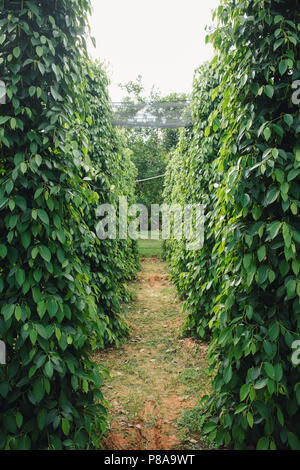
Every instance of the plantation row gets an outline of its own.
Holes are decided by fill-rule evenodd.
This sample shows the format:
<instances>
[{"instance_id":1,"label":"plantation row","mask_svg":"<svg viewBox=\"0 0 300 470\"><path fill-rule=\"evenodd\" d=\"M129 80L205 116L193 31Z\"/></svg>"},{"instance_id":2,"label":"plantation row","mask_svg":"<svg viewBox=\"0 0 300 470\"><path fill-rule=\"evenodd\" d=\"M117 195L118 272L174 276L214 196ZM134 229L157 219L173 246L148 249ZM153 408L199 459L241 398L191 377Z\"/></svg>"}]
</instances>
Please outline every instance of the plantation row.
<instances>
[{"instance_id":1,"label":"plantation row","mask_svg":"<svg viewBox=\"0 0 300 470\"><path fill-rule=\"evenodd\" d=\"M98 445L98 439L106 428L106 413L101 392L102 374L89 358L91 349L115 343L127 332L127 326L120 315L120 305L128 296L123 284L135 274L137 267L137 251L133 241L99 241L95 232L97 206L102 203L117 204L120 194L133 203L136 171L128 156L122 136L112 129L106 76L100 64L92 64L88 58L86 47L87 16L90 11L90 0L38 1L14 1L0 2L0 76L6 86L6 104L0 104L0 337L7 346L7 366L0 366L0 449L42 449L85 448Z\"/></svg>"},{"instance_id":2,"label":"plantation row","mask_svg":"<svg viewBox=\"0 0 300 470\"><path fill-rule=\"evenodd\" d=\"M212 392L203 405L203 413L211 414L203 429L218 446L227 445L237 448L278 449L300 449L300 362L292 360L296 340L300 339L300 138L300 116L299 101L294 101L295 83L300 77L299 2L260 0L231 2L224 0L214 16L219 25L209 38L216 51L214 61L198 68L194 81L193 100L194 126L181 132L180 142L167 169L165 199L166 203L202 203L205 208L205 242L202 250L187 252L185 241L170 240L164 245L175 284L184 298L188 317L186 327L189 332L201 338L210 338L209 358L213 377Z\"/></svg>"}]
</instances>

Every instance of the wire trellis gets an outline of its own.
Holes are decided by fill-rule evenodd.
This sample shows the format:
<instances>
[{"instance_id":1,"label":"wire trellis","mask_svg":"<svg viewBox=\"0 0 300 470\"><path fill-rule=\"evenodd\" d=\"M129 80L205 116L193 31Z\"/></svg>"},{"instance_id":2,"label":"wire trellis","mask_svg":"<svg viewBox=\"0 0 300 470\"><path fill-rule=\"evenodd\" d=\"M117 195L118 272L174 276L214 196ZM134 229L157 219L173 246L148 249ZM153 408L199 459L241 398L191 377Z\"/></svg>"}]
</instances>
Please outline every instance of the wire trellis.
<instances>
[{"instance_id":1,"label":"wire trellis","mask_svg":"<svg viewBox=\"0 0 300 470\"><path fill-rule=\"evenodd\" d=\"M112 103L113 115L113 125L116 126L134 128L172 128L187 127L192 124L192 113L190 103L188 100L180 100L176 101L159 101L147 103L140 103L136 104L123 102L116 102Z\"/></svg>"}]
</instances>

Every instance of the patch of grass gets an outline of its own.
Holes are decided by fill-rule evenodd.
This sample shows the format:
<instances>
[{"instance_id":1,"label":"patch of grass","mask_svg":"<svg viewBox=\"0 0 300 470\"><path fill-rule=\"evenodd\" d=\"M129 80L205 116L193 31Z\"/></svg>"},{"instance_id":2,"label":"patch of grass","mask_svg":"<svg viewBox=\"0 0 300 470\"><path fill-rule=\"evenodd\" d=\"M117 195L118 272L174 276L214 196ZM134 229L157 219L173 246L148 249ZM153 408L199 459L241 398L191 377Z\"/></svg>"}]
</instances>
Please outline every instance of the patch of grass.
<instances>
[{"instance_id":1,"label":"patch of grass","mask_svg":"<svg viewBox=\"0 0 300 470\"><path fill-rule=\"evenodd\" d=\"M129 393L127 398L127 402L124 406L128 414L128 418L130 419L134 419L138 417L144 405L143 398L138 395L135 393Z\"/></svg>"},{"instance_id":2,"label":"patch of grass","mask_svg":"<svg viewBox=\"0 0 300 470\"><path fill-rule=\"evenodd\" d=\"M185 393L188 395L194 395L196 396L204 390L205 392L207 388L208 376L208 371L204 368L198 368L198 370L193 368L185 368L180 374L178 380L181 383L185 385Z\"/></svg>"},{"instance_id":3,"label":"patch of grass","mask_svg":"<svg viewBox=\"0 0 300 470\"><path fill-rule=\"evenodd\" d=\"M203 405L196 405L194 408L184 411L178 421L178 428L180 429L181 433L182 440L185 441L186 448L193 450L208 449L216 449L217 447L215 443L209 440L207 436L202 432L203 427L208 417L207 412L205 412Z\"/></svg>"},{"instance_id":4,"label":"patch of grass","mask_svg":"<svg viewBox=\"0 0 300 470\"><path fill-rule=\"evenodd\" d=\"M148 237L148 239L144 239L138 240L138 243L139 253L142 258L162 258L163 252L163 241L161 240L155 240L151 239L151 232L143 233L145 234L143 235Z\"/></svg>"},{"instance_id":5,"label":"patch of grass","mask_svg":"<svg viewBox=\"0 0 300 470\"><path fill-rule=\"evenodd\" d=\"M127 374L134 374L136 370L137 366L137 360L135 359L131 359L122 364L120 369L125 371L124 372Z\"/></svg>"}]
</instances>

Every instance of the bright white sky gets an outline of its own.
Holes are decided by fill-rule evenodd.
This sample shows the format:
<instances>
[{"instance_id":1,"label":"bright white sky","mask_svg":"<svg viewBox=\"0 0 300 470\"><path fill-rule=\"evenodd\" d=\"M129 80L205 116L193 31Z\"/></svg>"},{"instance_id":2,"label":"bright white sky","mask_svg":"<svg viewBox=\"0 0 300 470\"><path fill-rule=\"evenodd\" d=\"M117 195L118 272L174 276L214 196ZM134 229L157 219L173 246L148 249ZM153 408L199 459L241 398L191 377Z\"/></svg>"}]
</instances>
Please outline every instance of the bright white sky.
<instances>
[{"instance_id":1,"label":"bright white sky","mask_svg":"<svg viewBox=\"0 0 300 470\"><path fill-rule=\"evenodd\" d=\"M217 0L92 0L94 10L91 20L92 35L96 38L97 49L90 47L91 56L109 63L110 76L111 80L110 93L112 101L119 101L124 94L118 86L136 78L138 74L142 76L148 94L153 84L165 95L174 92L191 92L192 86L193 72L199 65L213 57L213 51L211 46L205 44L205 26L212 24L212 10L221 2Z\"/></svg>"}]
</instances>

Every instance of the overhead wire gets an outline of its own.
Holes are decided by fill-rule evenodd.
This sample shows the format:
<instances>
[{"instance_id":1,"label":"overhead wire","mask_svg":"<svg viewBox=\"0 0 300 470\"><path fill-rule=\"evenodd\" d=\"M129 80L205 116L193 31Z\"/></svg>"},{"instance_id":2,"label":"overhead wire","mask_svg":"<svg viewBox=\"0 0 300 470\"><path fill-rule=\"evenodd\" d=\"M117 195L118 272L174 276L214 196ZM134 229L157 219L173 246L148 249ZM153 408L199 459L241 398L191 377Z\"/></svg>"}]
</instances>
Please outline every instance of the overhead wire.
<instances>
[{"instance_id":1,"label":"overhead wire","mask_svg":"<svg viewBox=\"0 0 300 470\"><path fill-rule=\"evenodd\" d=\"M166 175L164 174L162 175L157 176L144 179L139 180L135 181L138 183L152 180L164 177Z\"/></svg>"}]
</instances>

